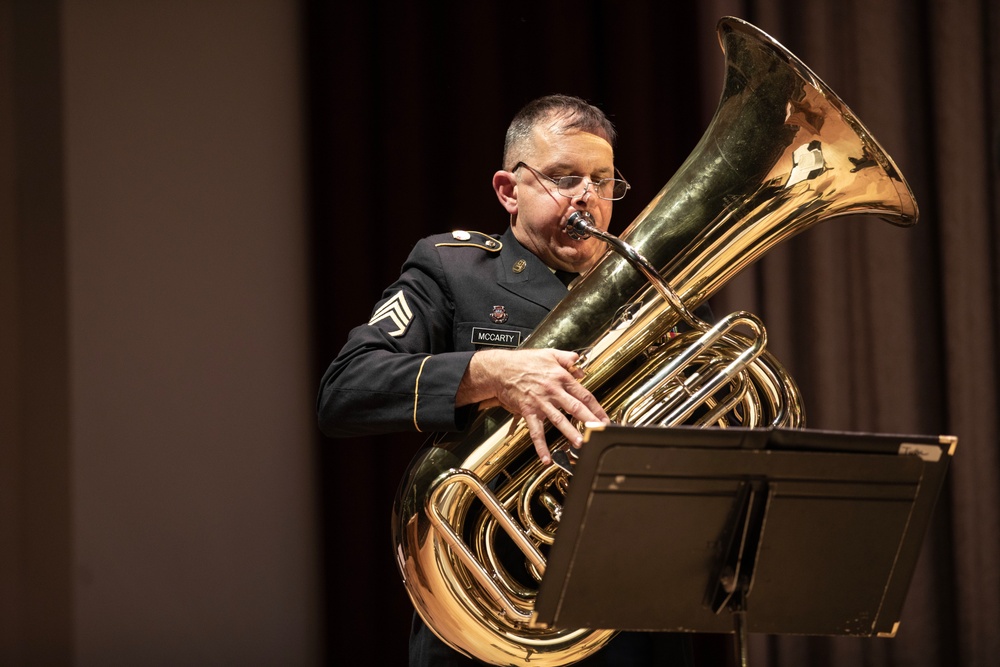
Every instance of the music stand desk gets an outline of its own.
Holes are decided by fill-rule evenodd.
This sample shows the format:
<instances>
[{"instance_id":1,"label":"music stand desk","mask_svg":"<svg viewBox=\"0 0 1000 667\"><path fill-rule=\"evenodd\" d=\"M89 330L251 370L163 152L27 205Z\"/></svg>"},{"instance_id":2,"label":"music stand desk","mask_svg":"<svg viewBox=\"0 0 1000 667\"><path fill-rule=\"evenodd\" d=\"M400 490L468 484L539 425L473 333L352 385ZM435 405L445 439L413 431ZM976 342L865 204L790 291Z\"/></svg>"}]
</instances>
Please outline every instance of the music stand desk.
<instances>
[{"instance_id":1,"label":"music stand desk","mask_svg":"<svg viewBox=\"0 0 1000 667\"><path fill-rule=\"evenodd\" d=\"M575 469L536 601L533 624L550 627L720 633L736 633L737 651L744 651L745 633L820 635L893 636L934 506L957 441L956 437L847 433L798 429L742 429L652 428L591 425Z\"/></svg>"}]
</instances>

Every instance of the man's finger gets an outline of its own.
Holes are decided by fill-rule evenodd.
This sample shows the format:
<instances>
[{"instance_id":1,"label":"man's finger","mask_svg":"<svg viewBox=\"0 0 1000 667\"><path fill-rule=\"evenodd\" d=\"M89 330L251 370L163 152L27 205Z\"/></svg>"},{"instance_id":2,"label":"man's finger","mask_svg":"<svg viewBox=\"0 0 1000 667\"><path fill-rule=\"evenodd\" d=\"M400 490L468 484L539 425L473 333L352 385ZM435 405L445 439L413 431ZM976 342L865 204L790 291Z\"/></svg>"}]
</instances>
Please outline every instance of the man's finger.
<instances>
[{"instance_id":1,"label":"man's finger","mask_svg":"<svg viewBox=\"0 0 1000 667\"><path fill-rule=\"evenodd\" d=\"M564 403L564 409L576 419L583 422L594 421L610 422L607 413L594 396L588 390L578 383L572 383L566 386L566 392L576 401Z\"/></svg>"},{"instance_id":2,"label":"man's finger","mask_svg":"<svg viewBox=\"0 0 1000 667\"><path fill-rule=\"evenodd\" d=\"M549 465L551 462L551 455L546 441L544 426L541 419L535 415L525 415L524 419L537 454L543 465Z\"/></svg>"},{"instance_id":3,"label":"man's finger","mask_svg":"<svg viewBox=\"0 0 1000 667\"><path fill-rule=\"evenodd\" d=\"M572 421L565 416L561 411L550 405L545 408L550 423L560 431L564 437L568 439L572 445L578 447L582 442L582 435L575 427Z\"/></svg>"}]
</instances>

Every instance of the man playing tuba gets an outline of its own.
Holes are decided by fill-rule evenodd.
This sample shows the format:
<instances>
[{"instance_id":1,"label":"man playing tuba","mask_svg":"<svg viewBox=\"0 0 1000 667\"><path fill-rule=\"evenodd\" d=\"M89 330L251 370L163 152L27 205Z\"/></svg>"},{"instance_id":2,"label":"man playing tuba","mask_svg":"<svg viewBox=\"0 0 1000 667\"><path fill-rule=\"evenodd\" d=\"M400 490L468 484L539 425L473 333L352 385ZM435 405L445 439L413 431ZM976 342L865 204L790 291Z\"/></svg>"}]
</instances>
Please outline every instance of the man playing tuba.
<instances>
[{"instance_id":1,"label":"man playing tuba","mask_svg":"<svg viewBox=\"0 0 1000 667\"><path fill-rule=\"evenodd\" d=\"M421 239L409 255L397 280L385 290L368 323L352 330L344 347L323 376L318 401L318 421L324 433L333 437L408 431L461 431L478 406L500 406L524 420L540 461L548 465L552 458L545 438L546 422L578 447L582 437L573 422L608 421L608 416L592 393L580 384L576 352L552 349L516 349L566 293L569 282L595 265L607 248L598 238L574 239L565 232L568 217L584 211L599 230L608 229L614 201L623 198L630 187L614 166L615 128L601 110L576 97L552 95L529 102L514 118L506 134L502 168L493 175L493 189L510 218L509 228L499 236L462 230ZM684 635L625 633L578 665L642 664L693 665L690 640ZM410 644L410 667L478 664L442 642L416 614Z\"/></svg>"}]
</instances>

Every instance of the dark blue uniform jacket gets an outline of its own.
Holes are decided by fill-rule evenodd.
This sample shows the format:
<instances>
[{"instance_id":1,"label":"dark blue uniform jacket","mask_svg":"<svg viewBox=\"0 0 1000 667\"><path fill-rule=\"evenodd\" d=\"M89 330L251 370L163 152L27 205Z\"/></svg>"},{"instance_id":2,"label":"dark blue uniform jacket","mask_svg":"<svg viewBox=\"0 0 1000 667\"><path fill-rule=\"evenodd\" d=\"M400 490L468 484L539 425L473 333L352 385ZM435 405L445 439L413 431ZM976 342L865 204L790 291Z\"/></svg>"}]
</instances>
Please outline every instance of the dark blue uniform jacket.
<instances>
[{"instance_id":1,"label":"dark blue uniform jacket","mask_svg":"<svg viewBox=\"0 0 1000 667\"><path fill-rule=\"evenodd\" d=\"M510 228L500 237L474 232L457 232L432 236L419 241L404 264L400 277L385 290L369 322L351 330L346 344L322 378L318 405L319 425L326 435L341 436L408 431L432 432L460 430L469 410L455 409L455 395L473 352L483 347L517 347L568 291L548 267L516 240Z\"/></svg>"}]
</instances>

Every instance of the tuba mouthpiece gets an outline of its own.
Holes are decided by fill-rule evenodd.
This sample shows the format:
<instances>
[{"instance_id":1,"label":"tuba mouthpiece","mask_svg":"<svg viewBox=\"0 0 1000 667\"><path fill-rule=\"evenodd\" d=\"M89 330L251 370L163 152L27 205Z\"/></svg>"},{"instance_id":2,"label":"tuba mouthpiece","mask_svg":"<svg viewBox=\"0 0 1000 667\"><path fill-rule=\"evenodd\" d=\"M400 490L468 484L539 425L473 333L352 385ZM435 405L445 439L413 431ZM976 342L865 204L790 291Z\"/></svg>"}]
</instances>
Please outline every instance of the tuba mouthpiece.
<instances>
[{"instance_id":1,"label":"tuba mouthpiece","mask_svg":"<svg viewBox=\"0 0 1000 667\"><path fill-rule=\"evenodd\" d=\"M585 211L576 211L568 217L564 230L573 240L581 240L589 238L593 229L592 214Z\"/></svg>"}]
</instances>

